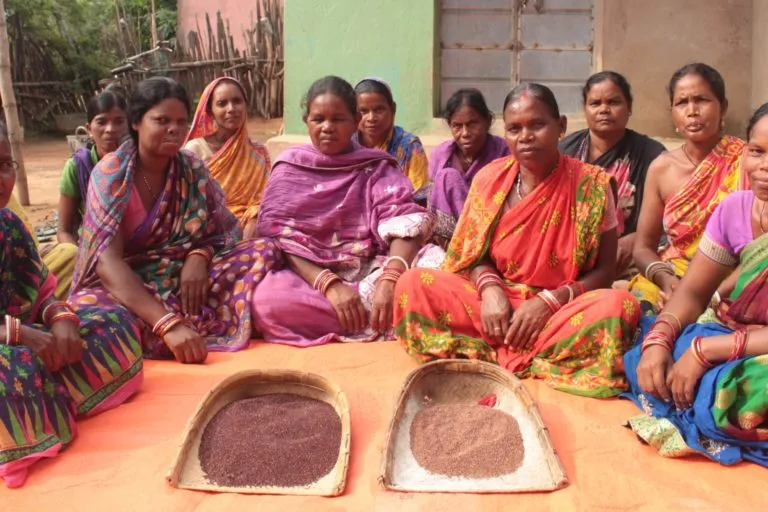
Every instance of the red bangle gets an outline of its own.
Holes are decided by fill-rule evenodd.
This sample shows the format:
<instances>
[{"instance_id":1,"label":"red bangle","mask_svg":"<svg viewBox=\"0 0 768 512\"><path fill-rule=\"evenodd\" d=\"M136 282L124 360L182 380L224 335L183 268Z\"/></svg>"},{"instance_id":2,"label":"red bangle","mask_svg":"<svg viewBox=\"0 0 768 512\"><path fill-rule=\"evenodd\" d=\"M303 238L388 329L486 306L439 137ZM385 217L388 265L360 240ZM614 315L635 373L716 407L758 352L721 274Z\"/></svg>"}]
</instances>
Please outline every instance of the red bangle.
<instances>
[{"instance_id":1,"label":"red bangle","mask_svg":"<svg viewBox=\"0 0 768 512\"><path fill-rule=\"evenodd\" d=\"M399 279L403 273L399 268L391 267L385 267L382 273L376 281L388 281L396 283Z\"/></svg>"},{"instance_id":2,"label":"red bangle","mask_svg":"<svg viewBox=\"0 0 768 512\"><path fill-rule=\"evenodd\" d=\"M74 314L74 312L67 302L57 300L51 302L45 306L42 312L41 317L45 325L50 326L52 322L52 317L55 316L54 311L58 308L65 312L69 312Z\"/></svg>"},{"instance_id":3,"label":"red bangle","mask_svg":"<svg viewBox=\"0 0 768 512\"><path fill-rule=\"evenodd\" d=\"M323 295L326 295L328 290L332 284L338 281L341 281L341 279L329 269L324 269L317 275L315 279L313 284L313 288L318 291Z\"/></svg>"},{"instance_id":4,"label":"red bangle","mask_svg":"<svg viewBox=\"0 0 768 512\"><path fill-rule=\"evenodd\" d=\"M701 345L702 337L698 336L693 339L691 346L691 351L693 356L700 365L705 368L711 368L715 365L705 357L702 352Z\"/></svg>"},{"instance_id":5,"label":"red bangle","mask_svg":"<svg viewBox=\"0 0 768 512\"><path fill-rule=\"evenodd\" d=\"M748 339L748 332L742 329L734 332L734 346L730 355L727 361L730 362L740 359L744 357L746 351L746 347Z\"/></svg>"},{"instance_id":6,"label":"red bangle","mask_svg":"<svg viewBox=\"0 0 768 512\"><path fill-rule=\"evenodd\" d=\"M659 325L665 325L669 327L672 331L671 338L676 339L679 337L680 333L678 329L672 323L668 321L663 319L657 318L653 325L651 329L653 330Z\"/></svg>"},{"instance_id":7,"label":"red bangle","mask_svg":"<svg viewBox=\"0 0 768 512\"><path fill-rule=\"evenodd\" d=\"M80 325L80 320L78 316L74 313L70 311L65 311L53 315L50 321L50 326L60 321L69 321L73 323L79 327Z\"/></svg>"},{"instance_id":8,"label":"red bangle","mask_svg":"<svg viewBox=\"0 0 768 512\"><path fill-rule=\"evenodd\" d=\"M178 315L174 313L168 313L164 316L154 325L153 330L154 334L159 338L163 340L167 333L175 327L182 323L182 319Z\"/></svg>"},{"instance_id":9,"label":"red bangle","mask_svg":"<svg viewBox=\"0 0 768 512\"><path fill-rule=\"evenodd\" d=\"M674 346L673 341L669 335L661 331L655 330L651 330L646 336L642 344L641 349L641 353L645 351L649 347L655 345L661 345L665 347L669 352L672 352Z\"/></svg>"}]
</instances>

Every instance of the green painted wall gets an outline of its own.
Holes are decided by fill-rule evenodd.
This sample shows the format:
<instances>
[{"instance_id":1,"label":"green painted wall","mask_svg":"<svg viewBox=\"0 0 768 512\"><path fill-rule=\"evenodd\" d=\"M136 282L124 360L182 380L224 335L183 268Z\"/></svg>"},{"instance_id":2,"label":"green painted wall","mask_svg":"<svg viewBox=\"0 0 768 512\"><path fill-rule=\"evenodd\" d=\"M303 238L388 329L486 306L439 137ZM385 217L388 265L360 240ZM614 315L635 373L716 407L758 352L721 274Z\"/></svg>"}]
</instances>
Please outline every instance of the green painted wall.
<instances>
[{"instance_id":1,"label":"green painted wall","mask_svg":"<svg viewBox=\"0 0 768 512\"><path fill-rule=\"evenodd\" d=\"M427 127L433 117L435 86L435 4L433 0L286 0L285 5L285 53L286 67L284 120L286 134L307 133L302 119L301 100L313 81L325 75L339 75L353 84L367 76L379 76L388 81L392 88L398 107L396 122L409 130L419 131Z\"/></svg>"}]
</instances>

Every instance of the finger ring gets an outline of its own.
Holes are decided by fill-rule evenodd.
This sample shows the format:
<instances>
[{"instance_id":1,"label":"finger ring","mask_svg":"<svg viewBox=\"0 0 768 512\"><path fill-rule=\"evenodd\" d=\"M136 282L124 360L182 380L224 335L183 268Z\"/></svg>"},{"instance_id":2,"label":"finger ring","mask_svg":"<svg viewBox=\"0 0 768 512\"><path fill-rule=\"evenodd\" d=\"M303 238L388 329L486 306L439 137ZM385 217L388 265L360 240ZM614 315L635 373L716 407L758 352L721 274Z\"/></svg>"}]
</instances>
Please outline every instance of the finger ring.
<instances>
[{"instance_id":1,"label":"finger ring","mask_svg":"<svg viewBox=\"0 0 768 512\"><path fill-rule=\"evenodd\" d=\"M497 334L501 334L502 332L502 330L497 328L494 332Z\"/></svg>"}]
</instances>

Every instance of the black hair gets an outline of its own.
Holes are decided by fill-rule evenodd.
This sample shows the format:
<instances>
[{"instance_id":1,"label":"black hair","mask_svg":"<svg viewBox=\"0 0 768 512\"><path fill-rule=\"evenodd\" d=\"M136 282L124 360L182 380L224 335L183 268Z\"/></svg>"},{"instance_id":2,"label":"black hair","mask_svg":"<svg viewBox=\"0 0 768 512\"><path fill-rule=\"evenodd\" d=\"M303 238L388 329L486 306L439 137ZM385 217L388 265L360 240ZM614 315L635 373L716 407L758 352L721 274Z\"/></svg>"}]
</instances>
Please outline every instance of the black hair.
<instances>
[{"instance_id":1,"label":"black hair","mask_svg":"<svg viewBox=\"0 0 768 512\"><path fill-rule=\"evenodd\" d=\"M555 119L559 120L561 117L557 101L552 91L548 87L538 83L521 83L511 90L505 98L502 110L506 110L509 104L519 99L525 93L529 94L547 106L550 112Z\"/></svg>"},{"instance_id":2,"label":"black hair","mask_svg":"<svg viewBox=\"0 0 768 512\"><path fill-rule=\"evenodd\" d=\"M706 81L723 108L727 103L725 87L725 83L720 73L712 67L703 63L698 62L685 65L676 71L672 76L668 85L668 92L671 105L674 100L674 92L678 83L683 77L694 74L699 76Z\"/></svg>"},{"instance_id":3,"label":"black hair","mask_svg":"<svg viewBox=\"0 0 768 512\"><path fill-rule=\"evenodd\" d=\"M606 81L610 81L616 85L621 91L630 109L632 108L633 102L633 97L631 91L631 86L625 77L619 73L607 70L609 71L601 71L590 76L582 89L582 96L583 104L586 105L588 94L593 86Z\"/></svg>"},{"instance_id":4,"label":"black hair","mask_svg":"<svg viewBox=\"0 0 768 512\"><path fill-rule=\"evenodd\" d=\"M152 108L163 101L169 99L176 99L182 102L186 109L188 116L191 108L189 97L185 88L173 79L165 77L154 77L143 80L139 83L132 95L129 103L128 112L128 120L131 137L136 141L138 137L138 133L134 130L133 125L139 123L147 112Z\"/></svg>"},{"instance_id":5,"label":"black hair","mask_svg":"<svg viewBox=\"0 0 768 512\"><path fill-rule=\"evenodd\" d=\"M751 139L752 132L756 124L764 117L768 115L768 103L763 103L754 113L751 117L748 123L746 131L747 140Z\"/></svg>"},{"instance_id":6,"label":"black hair","mask_svg":"<svg viewBox=\"0 0 768 512\"><path fill-rule=\"evenodd\" d=\"M443 118L449 125L453 116L462 106L468 106L480 114L484 118L488 120L489 124L492 123L494 117L492 112L488 107L482 92L475 88L463 88L456 91L447 101L443 114Z\"/></svg>"},{"instance_id":7,"label":"black hair","mask_svg":"<svg viewBox=\"0 0 768 512\"><path fill-rule=\"evenodd\" d=\"M238 87L243 96L244 100L247 102L246 92L242 84L241 84L235 79L231 77L223 77L219 82L214 89L214 91L221 85L228 82ZM206 113L210 115L212 114L212 107L214 94L211 94L208 100L206 107Z\"/></svg>"},{"instance_id":8,"label":"black hair","mask_svg":"<svg viewBox=\"0 0 768 512\"><path fill-rule=\"evenodd\" d=\"M354 91L357 95L372 93L378 94L384 97L391 109L394 108L395 104L390 88L386 84L374 79L364 79L355 86Z\"/></svg>"},{"instance_id":9,"label":"black hair","mask_svg":"<svg viewBox=\"0 0 768 512\"><path fill-rule=\"evenodd\" d=\"M355 91L351 85L345 80L337 76L328 75L315 81L308 90L302 102L302 107L304 114L304 119L308 118L310 105L315 98L324 94L331 94L342 100L354 118L357 114L357 103Z\"/></svg>"},{"instance_id":10,"label":"black hair","mask_svg":"<svg viewBox=\"0 0 768 512\"><path fill-rule=\"evenodd\" d=\"M125 97L119 87L108 88L106 90L90 98L86 104L86 110L87 122L90 123L96 116L108 112L114 108L118 108L127 112L127 105Z\"/></svg>"}]
</instances>

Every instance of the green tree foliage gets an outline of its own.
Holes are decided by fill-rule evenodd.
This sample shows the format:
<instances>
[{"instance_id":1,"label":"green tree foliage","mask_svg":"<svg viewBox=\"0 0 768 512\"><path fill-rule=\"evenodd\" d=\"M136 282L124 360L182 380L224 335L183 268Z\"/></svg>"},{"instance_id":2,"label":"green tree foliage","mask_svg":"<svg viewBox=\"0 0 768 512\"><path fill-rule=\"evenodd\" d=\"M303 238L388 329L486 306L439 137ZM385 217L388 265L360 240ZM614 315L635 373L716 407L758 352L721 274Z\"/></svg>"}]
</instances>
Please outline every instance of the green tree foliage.
<instances>
[{"instance_id":1,"label":"green tree foliage","mask_svg":"<svg viewBox=\"0 0 768 512\"><path fill-rule=\"evenodd\" d=\"M11 42L11 52L14 63L14 77L15 81L74 80L94 80L105 77L110 69L119 65L124 56L119 43L120 24L123 28L123 39L130 36L134 41L133 45L123 45L128 56L136 50L143 51L151 49L150 18L150 0L7 0L5 4ZM176 24L176 0L155 0L157 29L159 38L168 40L175 36ZM118 5L121 16L122 22L118 21Z\"/></svg>"}]
</instances>

